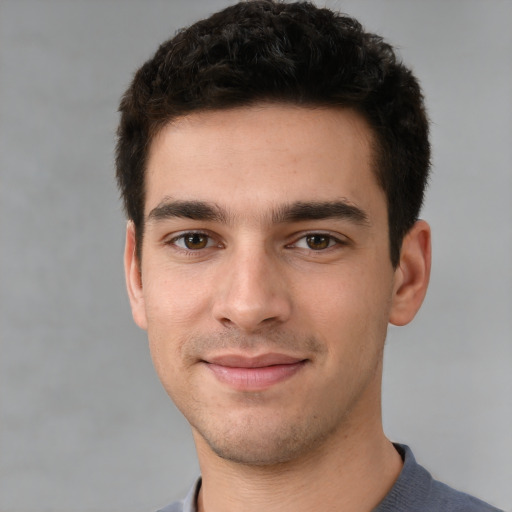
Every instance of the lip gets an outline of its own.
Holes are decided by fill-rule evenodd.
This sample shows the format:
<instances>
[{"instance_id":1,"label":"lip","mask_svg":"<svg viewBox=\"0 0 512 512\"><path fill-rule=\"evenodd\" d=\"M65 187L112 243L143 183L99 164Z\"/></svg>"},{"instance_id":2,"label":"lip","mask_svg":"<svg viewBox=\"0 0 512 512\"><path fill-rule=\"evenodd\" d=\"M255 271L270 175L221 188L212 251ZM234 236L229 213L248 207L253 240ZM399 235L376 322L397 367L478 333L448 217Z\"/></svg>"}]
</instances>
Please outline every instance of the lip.
<instances>
[{"instance_id":1,"label":"lip","mask_svg":"<svg viewBox=\"0 0 512 512\"><path fill-rule=\"evenodd\" d=\"M211 357L203 361L208 369L213 373L217 380L238 391L261 391L279 383L289 379L305 366L308 360L283 354L270 353L252 357L234 354L228 354Z\"/></svg>"}]
</instances>

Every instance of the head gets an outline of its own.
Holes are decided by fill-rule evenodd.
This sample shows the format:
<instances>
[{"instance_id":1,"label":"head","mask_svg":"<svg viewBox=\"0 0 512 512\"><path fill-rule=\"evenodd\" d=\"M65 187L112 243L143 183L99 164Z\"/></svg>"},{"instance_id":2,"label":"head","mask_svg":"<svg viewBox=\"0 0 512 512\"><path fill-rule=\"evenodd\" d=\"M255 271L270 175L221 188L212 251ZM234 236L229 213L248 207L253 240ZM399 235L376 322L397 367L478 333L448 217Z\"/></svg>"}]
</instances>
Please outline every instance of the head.
<instances>
[{"instance_id":1,"label":"head","mask_svg":"<svg viewBox=\"0 0 512 512\"><path fill-rule=\"evenodd\" d=\"M418 84L379 37L364 33L356 21L304 3L292 4L254 1L235 5L187 29L162 46L138 72L122 101L117 164L128 217L125 263L128 291L136 324L148 331L151 355L162 384L192 426L199 452L254 466L294 461L311 452L350 441L381 438L380 389L383 347L389 321L399 325L409 322L422 302L428 284L430 237L427 223L416 221L421 204L428 166L427 126Z\"/></svg>"},{"instance_id":2,"label":"head","mask_svg":"<svg viewBox=\"0 0 512 512\"><path fill-rule=\"evenodd\" d=\"M419 84L408 68L397 60L392 48L377 35L365 32L355 19L306 3L283 3L266 0L255 0L234 5L177 33L174 38L162 44L154 56L139 69L121 102L116 164L118 180L128 218L134 222L139 260L144 236L145 174L149 151L155 138L164 127L177 118L197 112L229 109L269 102L309 107L351 108L364 118L372 132L372 168L377 182L386 195L391 264L398 265L403 238L418 218L428 177L430 158L428 125Z\"/></svg>"}]
</instances>

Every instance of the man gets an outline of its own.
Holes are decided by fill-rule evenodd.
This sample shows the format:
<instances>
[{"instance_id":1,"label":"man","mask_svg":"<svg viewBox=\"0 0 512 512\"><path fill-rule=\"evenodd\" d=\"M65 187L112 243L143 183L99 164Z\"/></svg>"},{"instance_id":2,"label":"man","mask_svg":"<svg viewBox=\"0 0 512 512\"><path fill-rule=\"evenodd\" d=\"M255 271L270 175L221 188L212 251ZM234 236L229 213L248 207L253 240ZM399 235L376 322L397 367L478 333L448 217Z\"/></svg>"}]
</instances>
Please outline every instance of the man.
<instances>
[{"instance_id":1,"label":"man","mask_svg":"<svg viewBox=\"0 0 512 512\"><path fill-rule=\"evenodd\" d=\"M184 502L170 505L163 511L354 511L489 511L497 509L433 480L415 461L409 447L392 444L383 434L380 404L383 350L388 323L403 325L411 321L425 297L430 271L430 232L428 224L418 219L429 169L428 124L417 79L395 58L392 48L375 35L366 33L355 20L306 3L288 4L259 0L234 5L183 31L164 44L138 72L122 100L117 155L117 175L128 217L125 257L126 278L134 319L148 334L153 363L166 390L191 425L202 475Z\"/></svg>"}]
</instances>

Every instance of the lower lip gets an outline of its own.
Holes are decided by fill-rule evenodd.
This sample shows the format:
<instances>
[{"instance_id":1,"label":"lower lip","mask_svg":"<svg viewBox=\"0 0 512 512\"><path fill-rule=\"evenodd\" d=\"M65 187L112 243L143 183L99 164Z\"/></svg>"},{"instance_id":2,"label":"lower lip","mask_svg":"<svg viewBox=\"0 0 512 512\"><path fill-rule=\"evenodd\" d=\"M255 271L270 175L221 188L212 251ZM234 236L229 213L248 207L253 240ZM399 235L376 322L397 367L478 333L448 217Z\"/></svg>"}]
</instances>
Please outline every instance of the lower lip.
<instances>
[{"instance_id":1,"label":"lower lip","mask_svg":"<svg viewBox=\"0 0 512 512\"><path fill-rule=\"evenodd\" d=\"M306 361L298 361L300 362L289 364L283 364L261 367L252 368L238 367L229 367L211 363L207 363L207 367L211 370L219 381L226 384L235 389L241 391L261 391L274 385L290 378L306 365Z\"/></svg>"}]
</instances>

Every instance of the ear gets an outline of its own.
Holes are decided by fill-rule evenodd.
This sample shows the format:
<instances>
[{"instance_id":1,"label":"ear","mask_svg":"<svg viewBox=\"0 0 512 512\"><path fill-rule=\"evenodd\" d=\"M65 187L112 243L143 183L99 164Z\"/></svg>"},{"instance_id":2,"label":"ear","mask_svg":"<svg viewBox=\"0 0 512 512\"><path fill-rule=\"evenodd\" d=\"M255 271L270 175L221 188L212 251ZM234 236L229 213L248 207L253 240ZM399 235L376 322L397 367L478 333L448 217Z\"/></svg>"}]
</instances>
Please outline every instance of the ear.
<instances>
[{"instance_id":1,"label":"ear","mask_svg":"<svg viewBox=\"0 0 512 512\"><path fill-rule=\"evenodd\" d=\"M135 227L132 221L128 221L126 229L126 236L124 258L125 275L127 290L135 323L142 329L147 329L147 322L146 317L144 296L142 283L140 262L138 260L136 248L136 244Z\"/></svg>"},{"instance_id":2,"label":"ear","mask_svg":"<svg viewBox=\"0 0 512 512\"><path fill-rule=\"evenodd\" d=\"M430 227L425 221L419 220L413 226L404 238L402 245L399 264L396 269L392 303L389 321L393 324L399 326L405 325L413 319L420 307L425 297L430 277L431 261L431 238Z\"/></svg>"}]
</instances>

